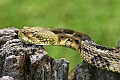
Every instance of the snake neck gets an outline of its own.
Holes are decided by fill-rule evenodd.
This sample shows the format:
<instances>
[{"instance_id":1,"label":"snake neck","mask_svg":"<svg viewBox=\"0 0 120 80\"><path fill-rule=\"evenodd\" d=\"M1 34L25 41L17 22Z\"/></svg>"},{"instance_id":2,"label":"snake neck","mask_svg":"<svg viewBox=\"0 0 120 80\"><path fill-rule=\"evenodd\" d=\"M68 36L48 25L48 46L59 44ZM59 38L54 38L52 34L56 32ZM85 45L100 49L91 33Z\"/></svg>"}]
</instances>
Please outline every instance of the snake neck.
<instances>
[{"instance_id":1,"label":"snake neck","mask_svg":"<svg viewBox=\"0 0 120 80\"><path fill-rule=\"evenodd\" d=\"M53 30L52 31L52 32L58 35L58 44L56 45L60 45L69 47L76 50L77 51L81 54L81 56L83 59L84 60L94 66L100 68L109 70L115 72L119 72L120 74L120 69L117 67L120 67L120 62L119 64L120 56L120 48L108 48L97 44L88 36L84 34L78 32L74 32L73 30L64 29L66 30L60 29L55 29Z\"/></svg>"},{"instance_id":2,"label":"snake neck","mask_svg":"<svg viewBox=\"0 0 120 80\"><path fill-rule=\"evenodd\" d=\"M47 29L49 30L58 36L58 43L54 45L60 45L69 47L74 49L80 52L81 52L81 48L83 51L83 47L92 48L94 50L98 49L96 50L101 51L114 51L117 49L115 48L108 48L97 44L87 35L80 32L77 32L73 30L60 28L51 28ZM88 52L90 50L89 48Z\"/></svg>"},{"instance_id":3,"label":"snake neck","mask_svg":"<svg viewBox=\"0 0 120 80\"><path fill-rule=\"evenodd\" d=\"M87 40L92 41L92 39L88 36L87 35L80 32L77 32L73 30L60 28L49 28L48 30L52 32L58 36L58 43L55 45L60 45L69 47L76 50L80 52L81 50L81 42Z\"/></svg>"}]
</instances>

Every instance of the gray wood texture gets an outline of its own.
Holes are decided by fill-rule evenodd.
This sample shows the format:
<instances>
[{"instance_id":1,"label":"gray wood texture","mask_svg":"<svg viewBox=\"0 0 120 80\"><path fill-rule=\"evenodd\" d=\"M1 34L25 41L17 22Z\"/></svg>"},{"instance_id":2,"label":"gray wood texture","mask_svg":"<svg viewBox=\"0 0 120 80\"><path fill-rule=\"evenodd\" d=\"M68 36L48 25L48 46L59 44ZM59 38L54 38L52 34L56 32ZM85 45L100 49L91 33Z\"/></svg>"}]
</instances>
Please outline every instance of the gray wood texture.
<instances>
[{"instance_id":1,"label":"gray wood texture","mask_svg":"<svg viewBox=\"0 0 120 80\"><path fill-rule=\"evenodd\" d=\"M68 76L69 62L64 59L55 60L47 55L47 53L44 49L43 46L32 45L32 44L27 45L22 42L19 40L17 35L18 29L14 28L8 28L4 29L0 29L0 80L68 80ZM114 73L110 71L104 70L94 67L83 61L82 64L78 64L75 70L74 75L71 80L120 80L120 74L118 73ZM120 44L120 42L119 41L118 48Z\"/></svg>"}]
</instances>

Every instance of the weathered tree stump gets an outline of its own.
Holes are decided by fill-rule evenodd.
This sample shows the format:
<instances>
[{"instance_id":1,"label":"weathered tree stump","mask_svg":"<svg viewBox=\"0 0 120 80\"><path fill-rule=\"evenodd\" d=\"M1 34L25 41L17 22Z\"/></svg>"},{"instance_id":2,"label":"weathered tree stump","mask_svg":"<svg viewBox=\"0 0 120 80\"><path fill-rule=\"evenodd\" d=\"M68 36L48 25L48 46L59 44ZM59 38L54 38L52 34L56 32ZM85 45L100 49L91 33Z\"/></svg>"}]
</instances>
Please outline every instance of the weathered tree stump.
<instances>
[{"instance_id":1,"label":"weathered tree stump","mask_svg":"<svg viewBox=\"0 0 120 80\"><path fill-rule=\"evenodd\" d=\"M74 73L74 80L120 80L120 73L117 73L105 70L98 68L95 67L89 64L84 61L83 60L82 64L77 65L76 69ZM120 47L120 39L118 42L118 46L116 47Z\"/></svg>"},{"instance_id":2,"label":"weathered tree stump","mask_svg":"<svg viewBox=\"0 0 120 80\"><path fill-rule=\"evenodd\" d=\"M68 80L68 75L69 63L65 59L55 60L47 55L47 53L44 49L43 46L32 45L27 45L22 42L19 40L17 35L18 29L14 28L7 28L5 29L0 29L0 80ZM78 65L74 73L73 80L120 80L120 74L111 72L106 70L99 69L90 65L87 63L83 61L83 63Z\"/></svg>"}]
</instances>

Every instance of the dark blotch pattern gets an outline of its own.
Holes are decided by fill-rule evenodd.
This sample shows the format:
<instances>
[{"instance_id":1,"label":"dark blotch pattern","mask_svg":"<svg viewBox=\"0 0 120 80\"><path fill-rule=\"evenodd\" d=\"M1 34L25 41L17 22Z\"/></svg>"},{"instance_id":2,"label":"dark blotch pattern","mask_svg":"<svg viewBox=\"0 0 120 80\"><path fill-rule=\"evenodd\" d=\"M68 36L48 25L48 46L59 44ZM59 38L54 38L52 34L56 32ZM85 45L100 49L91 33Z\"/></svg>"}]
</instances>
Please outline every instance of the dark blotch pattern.
<instances>
[{"instance_id":1,"label":"dark blotch pattern","mask_svg":"<svg viewBox=\"0 0 120 80\"><path fill-rule=\"evenodd\" d=\"M87 40L91 41L91 38L85 34L79 33L78 34L76 33L75 32L74 36L79 38L84 41Z\"/></svg>"},{"instance_id":2,"label":"dark blotch pattern","mask_svg":"<svg viewBox=\"0 0 120 80\"><path fill-rule=\"evenodd\" d=\"M89 52L86 48L82 48L84 52L85 51L86 53L90 53Z\"/></svg>"},{"instance_id":3,"label":"dark blotch pattern","mask_svg":"<svg viewBox=\"0 0 120 80\"><path fill-rule=\"evenodd\" d=\"M111 48L108 48L103 46L97 45L99 44L94 44L90 43L90 45L96 47L97 49L106 50L113 51L115 49Z\"/></svg>"},{"instance_id":4,"label":"dark blotch pattern","mask_svg":"<svg viewBox=\"0 0 120 80\"><path fill-rule=\"evenodd\" d=\"M78 44L79 44L79 40L75 39L75 43Z\"/></svg>"},{"instance_id":5,"label":"dark blotch pattern","mask_svg":"<svg viewBox=\"0 0 120 80\"><path fill-rule=\"evenodd\" d=\"M74 32L73 30L65 29L64 28L64 33L71 34L75 33Z\"/></svg>"},{"instance_id":6,"label":"dark blotch pattern","mask_svg":"<svg viewBox=\"0 0 120 80\"><path fill-rule=\"evenodd\" d=\"M107 65L102 65L103 68L107 67L105 66Z\"/></svg>"},{"instance_id":7,"label":"dark blotch pattern","mask_svg":"<svg viewBox=\"0 0 120 80\"><path fill-rule=\"evenodd\" d=\"M108 48L102 46L96 45L97 50L98 49L105 50Z\"/></svg>"},{"instance_id":8,"label":"dark blotch pattern","mask_svg":"<svg viewBox=\"0 0 120 80\"><path fill-rule=\"evenodd\" d=\"M93 56L91 59L92 64L95 64L95 60Z\"/></svg>"},{"instance_id":9,"label":"dark blotch pattern","mask_svg":"<svg viewBox=\"0 0 120 80\"><path fill-rule=\"evenodd\" d=\"M67 40L66 43L67 41L72 42L72 39L67 39Z\"/></svg>"},{"instance_id":10,"label":"dark blotch pattern","mask_svg":"<svg viewBox=\"0 0 120 80\"><path fill-rule=\"evenodd\" d=\"M110 65L109 61L105 59L105 62L108 67Z\"/></svg>"},{"instance_id":11,"label":"dark blotch pattern","mask_svg":"<svg viewBox=\"0 0 120 80\"><path fill-rule=\"evenodd\" d=\"M65 38L63 37L65 36L60 36L61 39Z\"/></svg>"},{"instance_id":12,"label":"dark blotch pattern","mask_svg":"<svg viewBox=\"0 0 120 80\"><path fill-rule=\"evenodd\" d=\"M79 34L75 34L73 35L80 38L83 37Z\"/></svg>"},{"instance_id":13,"label":"dark blotch pattern","mask_svg":"<svg viewBox=\"0 0 120 80\"><path fill-rule=\"evenodd\" d=\"M56 34L63 33L61 30L52 30L52 32Z\"/></svg>"},{"instance_id":14,"label":"dark blotch pattern","mask_svg":"<svg viewBox=\"0 0 120 80\"><path fill-rule=\"evenodd\" d=\"M110 64L106 59L99 55L95 56L94 54L94 58L93 56L91 59L92 64L98 66L99 68L100 64L101 63L102 63L102 68L106 68L105 67L110 65ZM99 61L100 63L98 63Z\"/></svg>"},{"instance_id":15,"label":"dark blotch pattern","mask_svg":"<svg viewBox=\"0 0 120 80\"><path fill-rule=\"evenodd\" d=\"M67 44L67 42L74 42L71 39L67 39L67 41L65 42L65 45ZM69 47L71 47L71 45L69 45ZM68 46L68 45L67 45Z\"/></svg>"},{"instance_id":16,"label":"dark blotch pattern","mask_svg":"<svg viewBox=\"0 0 120 80\"><path fill-rule=\"evenodd\" d=\"M81 46L79 44L78 50L81 51Z\"/></svg>"}]
</instances>

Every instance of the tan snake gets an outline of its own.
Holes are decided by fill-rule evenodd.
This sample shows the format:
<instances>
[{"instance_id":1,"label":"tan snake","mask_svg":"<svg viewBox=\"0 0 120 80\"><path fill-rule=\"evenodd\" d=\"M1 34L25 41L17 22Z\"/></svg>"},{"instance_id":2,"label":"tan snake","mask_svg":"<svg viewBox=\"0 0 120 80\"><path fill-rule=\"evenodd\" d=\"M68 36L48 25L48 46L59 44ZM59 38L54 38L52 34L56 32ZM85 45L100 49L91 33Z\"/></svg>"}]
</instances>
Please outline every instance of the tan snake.
<instances>
[{"instance_id":1,"label":"tan snake","mask_svg":"<svg viewBox=\"0 0 120 80\"><path fill-rule=\"evenodd\" d=\"M83 33L68 29L58 28L49 28L33 27L26 27L23 29L19 30L18 35L20 40L26 43L27 44L44 45L55 45L66 46L74 49L80 53L82 58L87 62L92 65L99 68L106 69L109 71L111 71L115 72L120 73L120 48L110 48L102 46L99 45L94 42L90 37L85 34L83 34Z\"/></svg>"}]
</instances>

